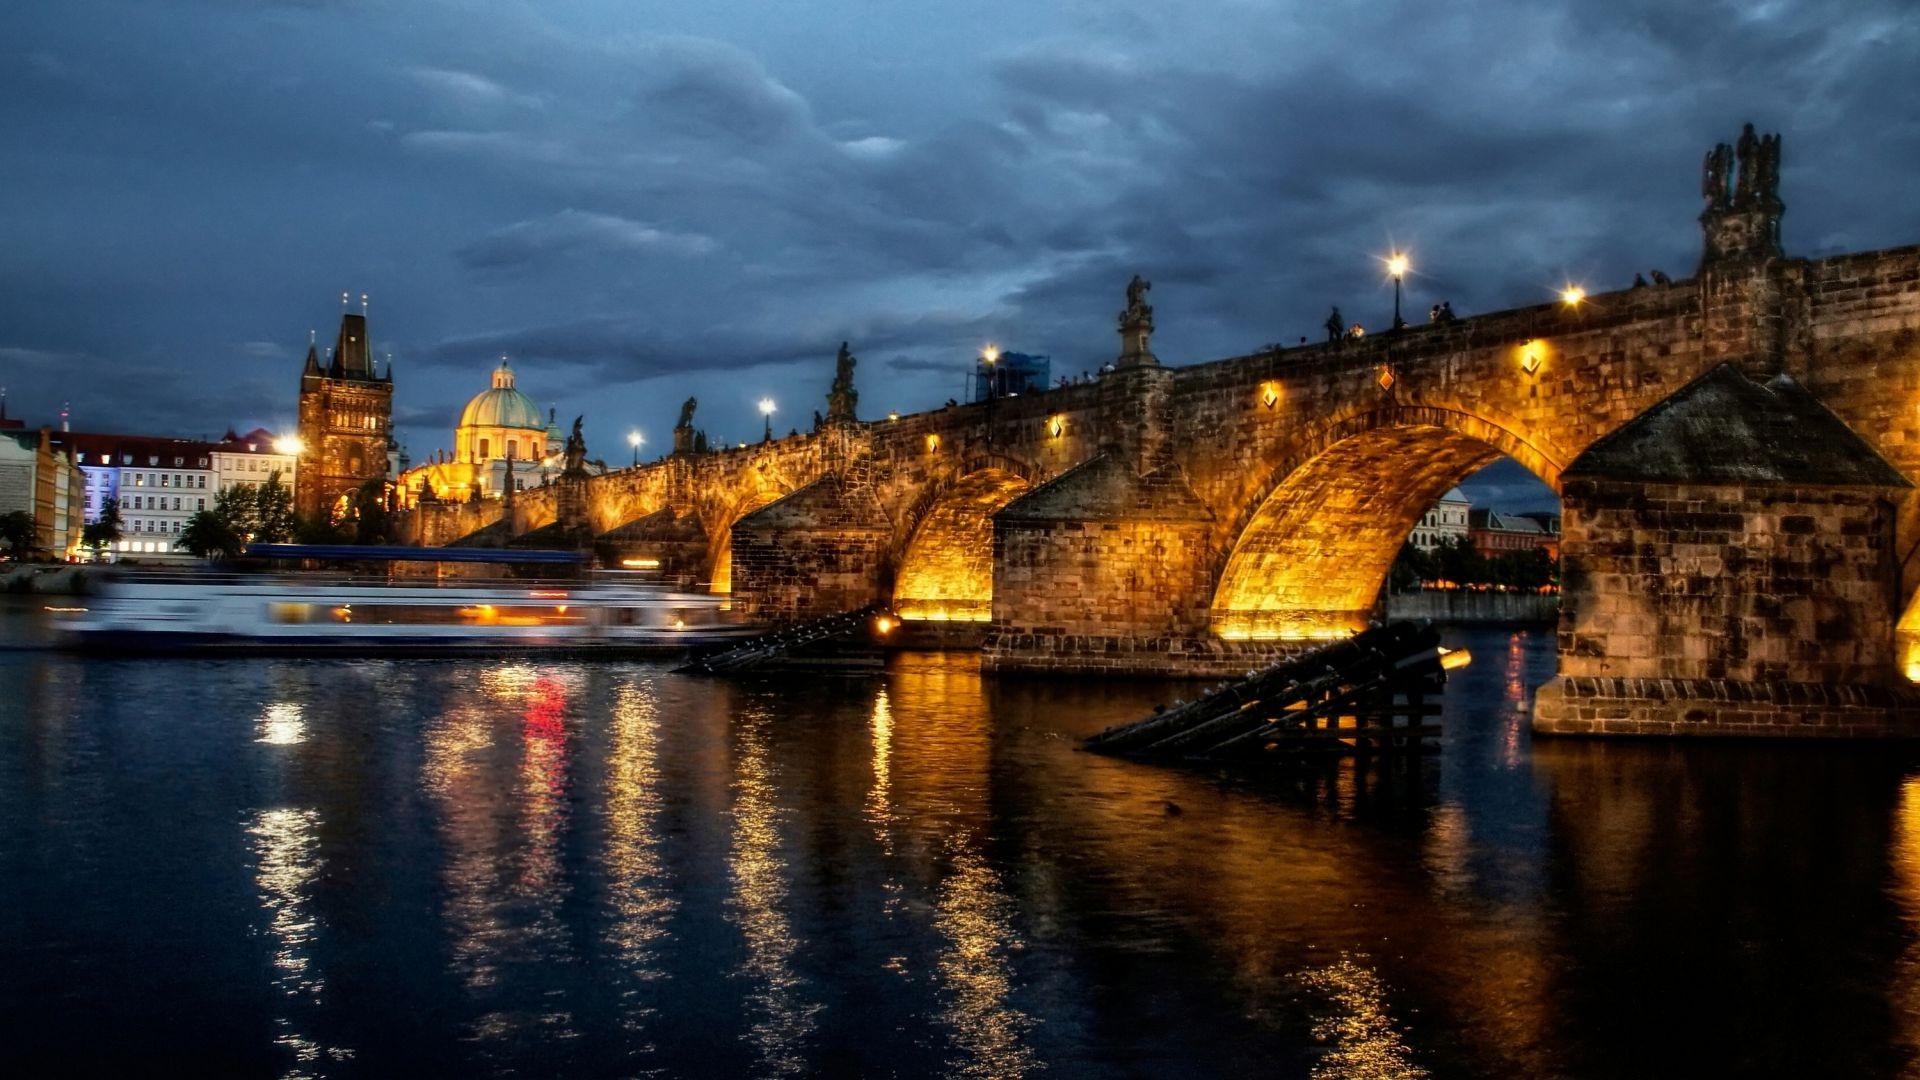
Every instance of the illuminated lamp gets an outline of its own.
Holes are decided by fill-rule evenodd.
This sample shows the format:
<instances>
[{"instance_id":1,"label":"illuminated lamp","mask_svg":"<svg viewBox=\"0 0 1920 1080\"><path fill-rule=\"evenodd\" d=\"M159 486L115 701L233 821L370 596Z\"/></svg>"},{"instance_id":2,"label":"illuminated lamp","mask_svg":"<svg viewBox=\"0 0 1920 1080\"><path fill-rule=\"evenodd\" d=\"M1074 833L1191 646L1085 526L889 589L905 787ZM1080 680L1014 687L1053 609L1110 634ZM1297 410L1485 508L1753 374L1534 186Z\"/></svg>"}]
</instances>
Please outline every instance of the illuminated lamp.
<instances>
[{"instance_id":1,"label":"illuminated lamp","mask_svg":"<svg viewBox=\"0 0 1920 1080\"><path fill-rule=\"evenodd\" d=\"M1382 365L1376 380L1382 391L1390 391L1396 380L1390 366Z\"/></svg>"},{"instance_id":2,"label":"illuminated lamp","mask_svg":"<svg viewBox=\"0 0 1920 1080\"><path fill-rule=\"evenodd\" d=\"M1560 295L1563 303L1570 308L1576 307L1585 300L1586 294L1583 287L1569 283L1562 291Z\"/></svg>"},{"instance_id":3,"label":"illuminated lamp","mask_svg":"<svg viewBox=\"0 0 1920 1080\"><path fill-rule=\"evenodd\" d=\"M926 436L926 443L927 453L937 453L940 445L940 435L931 433Z\"/></svg>"},{"instance_id":4,"label":"illuminated lamp","mask_svg":"<svg viewBox=\"0 0 1920 1080\"><path fill-rule=\"evenodd\" d=\"M1264 406L1269 409L1275 408L1280 397L1280 390L1278 384L1270 381L1262 385L1261 401Z\"/></svg>"},{"instance_id":5,"label":"illuminated lamp","mask_svg":"<svg viewBox=\"0 0 1920 1080\"><path fill-rule=\"evenodd\" d=\"M1056 416L1049 420L1048 429L1050 437L1058 438L1063 434L1064 428L1064 423L1063 418Z\"/></svg>"},{"instance_id":6,"label":"illuminated lamp","mask_svg":"<svg viewBox=\"0 0 1920 1080\"><path fill-rule=\"evenodd\" d=\"M1531 375L1535 373L1541 365L1544 348L1543 344L1536 339L1531 339L1522 346L1520 353L1520 365L1526 374Z\"/></svg>"}]
</instances>

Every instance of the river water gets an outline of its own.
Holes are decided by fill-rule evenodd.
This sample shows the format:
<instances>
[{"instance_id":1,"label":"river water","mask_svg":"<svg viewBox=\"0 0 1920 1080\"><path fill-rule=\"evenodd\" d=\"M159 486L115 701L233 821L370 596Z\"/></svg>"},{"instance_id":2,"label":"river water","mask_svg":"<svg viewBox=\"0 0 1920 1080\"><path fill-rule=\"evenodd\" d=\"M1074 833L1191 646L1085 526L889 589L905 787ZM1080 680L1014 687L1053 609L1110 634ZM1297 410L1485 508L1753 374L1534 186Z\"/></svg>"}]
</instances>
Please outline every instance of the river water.
<instances>
[{"instance_id":1,"label":"river water","mask_svg":"<svg viewBox=\"0 0 1920 1080\"><path fill-rule=\"evenodd\" d=\"M1530 692L1553 668L1549 634L1487 630L1453 634L1476 658L1448 687L1442 752L1384 771L1344 765L1234 777L1111 760L1076 751L1076 740L1191 686L983 678L968 657L900 654L882 677L733 682L673 676L660 664L497 661L87 660L27 648L46 632L38 605L13 600L0 608L0 1049L15 1076L119 1071L248 1076L347 1075L1588 1077L1901 1075L1920 1041L1920 758L1885 748L1532 741L1524 719Z\"/></svg>"}]
</instances>

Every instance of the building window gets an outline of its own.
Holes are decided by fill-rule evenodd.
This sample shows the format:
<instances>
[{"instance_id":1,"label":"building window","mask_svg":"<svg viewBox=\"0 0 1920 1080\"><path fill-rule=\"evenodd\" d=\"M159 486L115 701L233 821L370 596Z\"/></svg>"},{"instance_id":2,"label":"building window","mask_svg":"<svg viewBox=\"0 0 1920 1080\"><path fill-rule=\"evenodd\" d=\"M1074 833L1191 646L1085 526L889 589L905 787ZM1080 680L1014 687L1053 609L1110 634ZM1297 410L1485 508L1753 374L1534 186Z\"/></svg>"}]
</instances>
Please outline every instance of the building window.
<instances>
[{"instance_id":1,"label":"building window","mask_svg":"<svg viewBox=\"0 0 1920 1080\"><path fill-rule=\"evenodd\" d=\"M159 477L159 486L164 488L169 486L171 474L162 473Z\"/></svg>"},{"instance_id":2,"label":"building window","mask_svg":"<svg viewBox=\"0 0 1920 1080\"><path fill-rule=\"evenodd\" d=\"M485 460L489 455L490 443L489 439L485 438L480 438L478 445L478 457Z\"/></svg>"},{"instance_id":3,"label":"building window","mask_svg":"<svg viewBox=\"0 0 1920 1080\"><path fill-rule=\"evenodd\" d=\"M182 499L178 497L173 498L173 509L178 510L182 509Z\"/></svg>"},{"instance_id":4,"label":"building window","mask_svg":"<svg viewBox=\"0 0 1920 1080\"><path fill-rule=\"evenodd\" d=\"M206 477L203 475L198 477L196 487L202 489L206 488Z\"/></svg>"}]
</instances>

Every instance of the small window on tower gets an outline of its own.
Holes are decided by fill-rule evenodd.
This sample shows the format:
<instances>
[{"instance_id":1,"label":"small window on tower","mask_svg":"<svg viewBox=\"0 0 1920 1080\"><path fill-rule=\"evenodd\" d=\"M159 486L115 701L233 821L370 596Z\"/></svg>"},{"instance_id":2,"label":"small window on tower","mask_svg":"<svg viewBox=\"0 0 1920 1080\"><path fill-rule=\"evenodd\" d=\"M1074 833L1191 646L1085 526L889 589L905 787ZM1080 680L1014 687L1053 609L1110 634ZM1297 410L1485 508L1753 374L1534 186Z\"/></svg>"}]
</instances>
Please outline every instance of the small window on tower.
<instances>
[{"instance_id":1,"label":"small window on tower","mask_svg":"<svg viewBox=\"0 0 1920 1080\"><path fill-rule=\"evenodd\" d=\"M481 459L485 459L489 457L490 441L486 438L479 439L478 450L478 455Z\"/></svg>"}]
</instances>

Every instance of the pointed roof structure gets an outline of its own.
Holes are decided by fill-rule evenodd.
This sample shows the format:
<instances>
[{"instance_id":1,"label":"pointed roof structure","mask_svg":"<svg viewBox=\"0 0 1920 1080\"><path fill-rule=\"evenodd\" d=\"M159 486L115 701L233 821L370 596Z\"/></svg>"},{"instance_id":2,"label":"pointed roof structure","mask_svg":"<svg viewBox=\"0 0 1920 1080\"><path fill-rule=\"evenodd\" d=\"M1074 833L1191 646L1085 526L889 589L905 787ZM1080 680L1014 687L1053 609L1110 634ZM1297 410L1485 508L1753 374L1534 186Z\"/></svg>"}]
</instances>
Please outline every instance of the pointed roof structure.
<instances>
[{"instance_id":1,"label":"pointed roof structure","mask_svg":"<svg viewBox=\"0 0 1920 1080\"><path fill-rule=\"evenodd\" d=\"M1751 379L1734 366L1723 362L1615 431L1595 442L1563 472L1563 479L1627 479L1665 483L1732 484L1761 483L1908 488L1914 485L1809 392L1783 373L1763 384Z\"/></svg>"},{"instance_id":2,"label":"pointed roof structure","mask_svg":"<svg viewBox=\"0 0 1920 1080\"><path fill-rule=\"evenodd\" d=\"M365 315L348 312L343 314L336 342L332 354L332 363L328 374L335 378L359 379L371 381L375 379L367 333L367 320Z\"/></svg>"}]
</instances>

